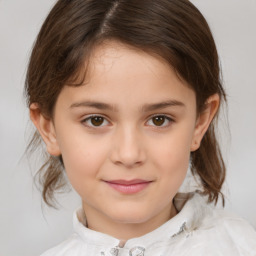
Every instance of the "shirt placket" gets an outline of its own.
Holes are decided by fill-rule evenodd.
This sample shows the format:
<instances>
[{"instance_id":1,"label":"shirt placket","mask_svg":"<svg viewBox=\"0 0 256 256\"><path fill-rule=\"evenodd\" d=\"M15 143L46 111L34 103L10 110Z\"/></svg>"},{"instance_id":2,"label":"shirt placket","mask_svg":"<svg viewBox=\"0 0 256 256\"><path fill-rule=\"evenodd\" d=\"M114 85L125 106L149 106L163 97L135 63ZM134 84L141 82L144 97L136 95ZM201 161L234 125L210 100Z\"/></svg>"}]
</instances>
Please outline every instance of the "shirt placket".
<instances>
[{"instance_id":1,"label":"shirt placket","mask_svg":"<svg viewBox=\"0 0 256 256\"><path fill-rule=\"evenodd\" d=\"M145 248L140 246L137 246L132 248L128 251L126 250L122 250L122 248L115 247L110 249L105 252L101 252L101 255L99 256L144 256L145 250Z\"/></svg>"}]
</instances>

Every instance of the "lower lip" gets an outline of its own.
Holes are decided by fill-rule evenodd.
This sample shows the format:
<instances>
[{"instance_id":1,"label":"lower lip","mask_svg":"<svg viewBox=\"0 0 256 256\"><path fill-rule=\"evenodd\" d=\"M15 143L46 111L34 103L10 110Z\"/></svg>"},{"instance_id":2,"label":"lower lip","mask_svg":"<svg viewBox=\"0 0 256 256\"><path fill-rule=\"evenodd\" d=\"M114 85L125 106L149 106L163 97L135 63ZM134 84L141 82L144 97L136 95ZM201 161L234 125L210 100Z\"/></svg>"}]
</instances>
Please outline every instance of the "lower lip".
<instances>
[{"instance_id":1,"label":"lower lip","mask_svg":"<svg viewBox=\"0 0 256 256\"><path fill-rule=\"evenodd\" d=\"M139 192L143 190L147 187L148 187L151 182L140 183L136 184L125 185L123 184L119 184L107 182L108 185L119 192L123 194L134 194Z\"/></svg>"}]
</instances>

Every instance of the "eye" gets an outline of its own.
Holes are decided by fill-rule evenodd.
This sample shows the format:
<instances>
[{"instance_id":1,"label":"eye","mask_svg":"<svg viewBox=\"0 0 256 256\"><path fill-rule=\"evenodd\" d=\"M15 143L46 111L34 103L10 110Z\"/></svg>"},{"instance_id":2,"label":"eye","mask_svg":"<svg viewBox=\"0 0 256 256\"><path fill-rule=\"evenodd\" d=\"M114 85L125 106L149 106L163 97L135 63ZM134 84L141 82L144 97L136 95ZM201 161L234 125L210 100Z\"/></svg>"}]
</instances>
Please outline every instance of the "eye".
<instances>
[{"instance_id":1,"label":"eye","mask_svg":"<svg viewBox=\"0 0 256 256\"><path fill-rule=\"evenodd\" d=\"M159 127L167 127L170 123L170 122L174 121L171 118L164 115L156 115L158 116L154 116L146 123L149 125Z\"/></svg>"},{"instance_id":2,"label":"eye","mask_svg":"<svg viewBox=\"0 0 256 256\"><path fill-rule=\"evenodd\" d=\"M82 123L86 125L86 126L93 127L100 127L108 125L109 123L104 117L100 116L90 116L88 117L83 120L82 119Z\"/></svg>"}]
</instances>

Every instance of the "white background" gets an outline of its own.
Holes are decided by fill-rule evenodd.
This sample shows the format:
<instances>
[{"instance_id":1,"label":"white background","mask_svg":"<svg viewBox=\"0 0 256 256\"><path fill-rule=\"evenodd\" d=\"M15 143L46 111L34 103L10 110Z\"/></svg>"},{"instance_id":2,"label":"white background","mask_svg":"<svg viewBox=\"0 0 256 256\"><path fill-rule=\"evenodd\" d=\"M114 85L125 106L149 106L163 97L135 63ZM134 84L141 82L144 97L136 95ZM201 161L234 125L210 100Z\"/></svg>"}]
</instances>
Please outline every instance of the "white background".
<instances>
[{"instance_id":1,"label":"white background","mask_svg":"<svg viewBox=\"0 0 256 256\"><path fill-rule=\"evenodd\" d=\"M42 206L40 194L33 186L30 168L26 158L22 157L25 149L30 128L25 101L22 94L26 67L31 47L42 23L48 12L50 7L54 4L55 0L0 0L0 154L1 158L0 165L0 256L33 256L37 255L66 238L72 229L72 211L79 206L79 197L73 192L60 198L62 206L59 212ZM193 0L207 19L214 34L222 63L225 85L228 95L228 110L226 116L222 116L221 129L221 141L228 169L228 173L225 191L227 198L227 207L249 221L256 228L256 169L255 165L256 151L256 0ZM229 127L225 120L229 118Z\"/></svg>"}]
</instances>

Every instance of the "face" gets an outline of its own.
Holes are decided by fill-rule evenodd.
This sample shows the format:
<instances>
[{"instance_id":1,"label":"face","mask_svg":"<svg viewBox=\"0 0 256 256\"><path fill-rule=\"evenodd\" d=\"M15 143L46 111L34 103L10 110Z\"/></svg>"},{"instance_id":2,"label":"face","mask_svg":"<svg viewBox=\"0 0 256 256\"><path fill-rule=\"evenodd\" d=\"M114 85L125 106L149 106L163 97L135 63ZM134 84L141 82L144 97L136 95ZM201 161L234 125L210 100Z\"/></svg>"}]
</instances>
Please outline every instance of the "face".
<instances>
[{"instance_id":1,"label":"face","mask_svg":"<svg viewBox=\"0 0 256 256\"><path fill-rule=\"evenodd\" d=\"M53 120L50 125L51 137L50 142L46 142L50 154L62 155L66 171L71 184L81 197L87 217L95 221L104 219L110 223L124 223L129 224L148 223L161 216L169 216L172 208L172 200L184 180L188 167L190 152L198 147L200 139L199 134L203 133L202 125L198 122L196 112L196 99L194 91L183 81L179 79L174 71L160 59L145 53L114 42L110 42L98 47L92 56L85 85L78 87L64 87L57 100Z\"/></svg>"}]
</instances>

